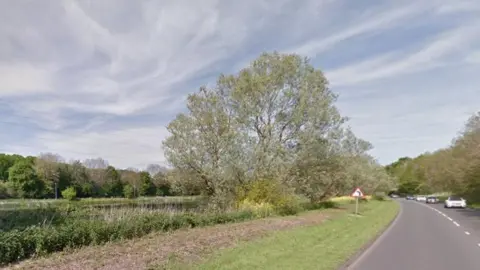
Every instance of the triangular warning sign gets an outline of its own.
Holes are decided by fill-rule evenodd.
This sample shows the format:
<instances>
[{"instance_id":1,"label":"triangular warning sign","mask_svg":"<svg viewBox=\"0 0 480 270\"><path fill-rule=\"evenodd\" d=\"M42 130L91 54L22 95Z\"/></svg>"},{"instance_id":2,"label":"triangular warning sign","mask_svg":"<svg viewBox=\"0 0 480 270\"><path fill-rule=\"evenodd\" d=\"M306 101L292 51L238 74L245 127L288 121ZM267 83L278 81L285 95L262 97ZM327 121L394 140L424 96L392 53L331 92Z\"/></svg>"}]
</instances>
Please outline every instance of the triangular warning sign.
<instances>
[{"instance_id":1,"label":"triangular warning sign","mask_svg":"<svg viewBox=\"0 0 480 270\"><path fill-rule=\"evenodd\" d=\"M360 188L356 188L355 191L350 195L353 197L362 197L364 196L363 193Z\"/></svg>"}]
</instances>

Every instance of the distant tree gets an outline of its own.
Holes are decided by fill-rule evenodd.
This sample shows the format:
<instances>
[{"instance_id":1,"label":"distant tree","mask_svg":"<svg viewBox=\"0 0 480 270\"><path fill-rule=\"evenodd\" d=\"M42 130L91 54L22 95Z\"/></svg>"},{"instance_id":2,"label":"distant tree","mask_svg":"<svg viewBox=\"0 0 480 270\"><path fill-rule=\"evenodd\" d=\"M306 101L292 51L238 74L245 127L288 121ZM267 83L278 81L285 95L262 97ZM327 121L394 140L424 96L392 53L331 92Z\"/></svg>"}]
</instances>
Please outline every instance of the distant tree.
<instances>
[{"instance_id":1,"label":"distant tree","mask_svg":"<svg viewBox=\"0 0 480 270\"><path fill-rule=\"evenodd\" d=\"M121 181L121 177L117 170L112 166L108 166L106 170L106 181L103 185L103 189L107 197L121 197L123 193L123 185Z\"/></svg>"},{"instance_id":2,"label":"distant tree","mask_svg":"<svg viewBox=\"0 0 480 270\"><path fill-rule=\"evenodd\" d=\"M35 159L35 167L36 173L40 180L44 181L45 191L47 196L54 196L56 199L58 196L58 186L60 178L60 173L59 166L61 162L64 162L63 158L56 154L50 153L42 153Z\"/></svg>"},{"instance_id":3,"label":"distant tree","mask_svg":"<svg viewBox=\"0 0 480 270\"><path fill-rule=\"evenodd\" d=\"M156 195L156 188L152 181L152 180L149 173L147 172L141 172L140 175L140 179L141 183L139 191L139 195L142 196L151 196Z\"/></svg>"},{"instance_id":4,"label":"distant tree","mask_svg":"<svg viewBox=\"0 0 480 270\"><path fill-rule=\"evenodd\" d=\"M135 197L135 192L133 187L129 184L128 184L123 187L123 194L125 198L127 198L131 199Z\"/></svg>"},{"instance_id":5,"label":"distant tree","mask_svg":"<svg viewBox=\"0 0 480 270\"><path fill-rule=\"evenodd\" d=\"M121 172L121 176L122 182L130 185L133 188L136 198L139 194L139 190L141 185L141 180L140 175L138 171L138 169L130 167L125 170Z\"/></svg>"},{"instance_id":6,"label":"distant tree","mask_svg":"<svg viewBox=\"0 0 480 270\"><path fill-rule=\"evenodd\" d=\"M19 197L24 198L38 198L42 196L44 188L44 183L37 176L32 163L28 160L20 160L13 165L9 170L9 176L8 183L13 189Z\"/></svg>"},{"instance_id":7,"label":"distant tree","mask_svg":"<svg viewBox=\"0 0 480 270\"><path fill-rule=\"evenodd\" d=\"M155 185L156 189L156 195L159 196L168 196L172 195L171 184L168 180L166 174L167 173L159 172L152 177L153 184Z\"/></svg>"},{"instance_id":8,"label":"distant tree","mask_svg":"<svg viewBox=\"0 0 480 270\"><path fill-rule=\"evenodd\" d=\"M91 169L107 169L107 168L109 165L108 161L105 160L101 158L94 158L90 159L87 159L83 161L83 165L88 168Z\"/></svg>"},{"instance_id":9,"label":"distant tree","mask_svg":"<svg viewBox=\"0 0 480 270\"><path fill-rule=\"evenodd\" d=\"M149 173L151 177L152 177L159 173L164 173L168 170L166 168L158 164L150 164L146 167L145 171Z\"/></svg>"},{"instance_id":10,"label":"distant tree","mask_svg":"<svg viewBox=\"0 0 480 270\"><path fill-rule=\"evenodd\" d=\"M69 187L65 189L61 192L63 198L70 201L75 200L77 197L77 193L74 187Z\"/></svg>"}]
</instances>

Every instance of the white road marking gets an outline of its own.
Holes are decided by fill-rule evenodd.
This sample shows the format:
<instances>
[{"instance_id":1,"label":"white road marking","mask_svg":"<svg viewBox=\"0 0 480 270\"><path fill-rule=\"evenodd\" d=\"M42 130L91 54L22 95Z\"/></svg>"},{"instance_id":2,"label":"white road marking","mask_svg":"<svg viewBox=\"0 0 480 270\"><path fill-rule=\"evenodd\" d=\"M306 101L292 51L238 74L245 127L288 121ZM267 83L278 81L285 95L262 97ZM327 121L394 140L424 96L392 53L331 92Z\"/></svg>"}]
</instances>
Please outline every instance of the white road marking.
<instances>
[{"instance_id":1,"label":"white road marking","mask_svg":"<svg viewBox=\"0 0 480 270\"><path fill-rule=\"evenodd\" d=\"M480 247L480 243L478 243L479 248Z\"/></svg>"},{"instance_id":2,"label":"white road marking","mask_svg":"<svg viewBox=\"0 0 480 270\"><path fill-rule=\"evenodd\" d=\"M453 223L457 226L461 226L456 222L454 221Z\"/></svg>"},{"instance_id":3,"label":"white road marking","mask_svg":"<svg viewBox=\"0 0 480 270\"><path fill-rule=\"evenodd\" d=\"M467 235L469 235L471 234L467 231L465 231L466 236Z\"/></svg>"},{"instance_id":4,"label":"white road marking","mask_svg":"<svg viewBox=\"0 0 480 270\"><path fill-rule=\"evenodd\" d=\"M449 217L446 217L451 221L453 221L453 219Z\"/></svg>"}]
</instances>

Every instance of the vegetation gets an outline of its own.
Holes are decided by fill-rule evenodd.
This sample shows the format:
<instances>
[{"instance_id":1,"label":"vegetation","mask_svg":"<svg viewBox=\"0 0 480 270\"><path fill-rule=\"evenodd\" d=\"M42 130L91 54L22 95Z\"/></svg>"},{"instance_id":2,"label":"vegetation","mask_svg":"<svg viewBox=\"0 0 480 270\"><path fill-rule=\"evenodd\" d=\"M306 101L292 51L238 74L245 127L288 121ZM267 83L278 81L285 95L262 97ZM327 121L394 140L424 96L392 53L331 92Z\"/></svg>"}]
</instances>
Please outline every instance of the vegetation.
<instances>
[{"instance_id":1,"label":"vegetation","mask_svg":"<svg viewBox=\"0 0 480 270\"><path fill-rule=\"evenodd\" d=\"M398 211L398 205L391 201L380 202L372 201L361 207L363 217L355 217L348 212L334 217L320 226L301 227L293 230L277 232L270 236L256 241L243 243L237 247L223 251L214 255L200 266L192 269L336 269L369 241L381 232L393 219Z\"/></svg>"},{"instance_id":2,"label":"vegetation","mask_svg":"<svg viewBox=\"0 0 480 270\"><path fill-rule=\"evenodd\" d=\"M438 150L432 153L425 153L417 157L413 158L404 157L386 167L387 172L397 180L398 184L398 188L400 193L425 194L443 192L451 192L463 196L471 203L480 203L480 112L470 117L463 129L456 138L453 139L451 145L443 149Z\"/></svg>"},{"instance_id":3,"label":"vegetation","mask_svg":"<svg viewBox=\"0 0 480 270\"><path fill-rule=\"evenodd\" d=\"M279 214L286 215L283 209L260 213L257 204L252 204L235 211L213 212L206 212L196 208L191 211L187 208L179 209L170 209L166 207L162 209L156 209L148 207L128 209L96 208L80 207L72 205L65 205L69 208L59 207L45 208L4 211L0 222L0 265L9 263L31 257L83 246L103 244L107 242L143 236L151 232L175 230L181 228L188 228L233 222ZM306 208L298 207L295 212L332 207L336 204L325 203L313 205L304 204Z\"/></svg>"},{"instance_id":4,"label":"vegetation","mask_svg":"<svg viewBox=\"0 0 480 270\"><path fill-rule=\"evenodd\" d=\"M264 53L236 75L221 75L213 88L202 87L199 91L188 96L187 103L188 113L179 114L167 127L171 135L164 142L165 156L181 179L210 198L213 206L225 209L234 206L247 198L258 203L280 204L272 206L290 205L295 195L302 195L313 203L320 202L334 196L349 194L356 186L360 186L368 193L392 188L392 181L385 171L368 153L372 146L367 142L356 137L347 125L347 118L341 116L334 103L338 97L328 88L328 82L322 72L312 67L308 60L294 54ZM248 190L256 187L255 183L261 181L267 190L258 193ZM273 188L276 196L280 191L281 195L277 201L271 201L268 188Z\"/></svg>"},{"instance_id":5,"label":"vegetation","mask_svg":"<svg viewBox=\"0 0 480 270\"><path fill-rule=\"evenodd\" d=\"M138 170L131 168L124 170L117 169L109 165L107 161L100 158L86 160L82 162L77 160L66 163L59 155L50 153L42 153L38 157L15 155L0 154L0 199L13 198L52 198L63 197L63 191L68 190L66 194L71 195L75 193L75 197L81 198L90 197L126 197L131 198L139 196L153 196L159 193L163 196L174 195L182 195L181 189L176 193L172 192L171 186L166 180L167 169L157 165L148 165L145 171L138 172ZM197 195L194 191L187 195Z\"/></svg>"},{"instance_id":6,"label":"vegetation","mask_svg":"<svg viewBox=\"0 0 480 270\"><path fill-rule=\"evenodd\" d=\"M276 52L262 55L236 75L221 75L213 88L201 87L199 91L188 96L187 105L188 112L177 116L167 127L171 135L163 142L165 156L172 169L151 165L144 171L116 169L101 158L66 162L57 154L44 153L36 157L24 157L17 155L0 155L0 198L66 198L59 203L51 203L44 212L45 216L39 215L31 226L8 221L0 235L0 262L7 263L29 257L81 246L140 236L152 232L191 226L199 226L273 215L292 215L301 211L333 206L327 199L348 194L359 185L367 195L388 190L394 186L393 178L368 154L371 144L357 137L347 125L348 119L340 114L335 105L337 97L328 87L328 82L322 72L312 67L308 60L293 54L280 54ZM168 214L163 211L141 211L127 213L131 218L126 221L123 214L108 216L105 212L126 213L112 204L113 200L136 202L143 196L199 195L208 203L195 213L190 211ZM123 197L127 199L110 199L108 209L86 207L87 197ZM27 212L32 209L26 207L11 210Z\"/></svg>"},{"instance_id":7,"label":"vegetation","mask_svg":"<svg viewBox=\"0 0 480 270\"><path fill-rule=\"evenodd\" d=\"M42 255L67 249L77 248L82 246L102 244L111 241L139 237L155 231L166 231L173 230L185 227L195 227L239 221L254 218L251 212L246 211L244 212L237 212L210 214L197 214L189 213L172 215L155 213L150 215L146 214L133 216L134 218L123 219L106 222L102 220L71 219L60 226L50 227L30 227L24 230L13 230L6 232L0 232L0 263L5 264L28 258L34 255Z\"/></svg>"}]
</instances>

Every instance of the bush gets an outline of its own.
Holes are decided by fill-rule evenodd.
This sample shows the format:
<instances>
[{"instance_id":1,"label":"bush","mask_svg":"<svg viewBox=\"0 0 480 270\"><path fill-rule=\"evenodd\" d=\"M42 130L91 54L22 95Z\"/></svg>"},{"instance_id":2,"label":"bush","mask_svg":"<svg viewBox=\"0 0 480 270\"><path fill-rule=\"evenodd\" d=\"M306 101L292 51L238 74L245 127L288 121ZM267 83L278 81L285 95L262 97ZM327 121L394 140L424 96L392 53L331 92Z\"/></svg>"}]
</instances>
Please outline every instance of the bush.
<instances>
[{"instance_id":1,"label":"bush","mask_svg":"<svg viewBox=\"0 0 480 270\"><path fill-rule=\"evenodd\" d=\"M131 199L135 197L135 192L133 187L129 184L128 184L124 186L123 191L124 197L127 198Z\"/></svg>"},{"instance_id":2,"label":"bush","mask_svg":"<svg viewBox=\"0 0 480 270\"><path fill-rule=\"evenodd\" d=\"M246 199L239 203L239 210L244 211L249 211L253 212L256 217L258 217L262 218L267 217L273 215L273 214L275 210L273 205L269 203L261 202L262 203L257 203L250 201Z\"/></svg>"},{"instance_id":3,"label":"bush","mask_svg":"<svg viewBox=\"0 0 480 270\"><path fill-rule=\"evenodd\" d=\"M373 200L380 201L385 201L386 199L386 197L384 193L375 193L372 197Z\"/></svg>"},{"instance_id":4,"label":"bush","mask_svg":"<svg viewBox=\"0 0 480 270\"><path fill-rule=\"evenodd\" d=\"M273 210L280 215L290 215L298 213L302 210L301 203L293 193L287 191L279 182L268 179L261 179L252 182L249 184L240 188L237 192L237 207L246 201L250 204L254 204L266 206L267 205L273 206Z\"/></svg>"},{"instance_id":5,"label":"bush","mask_svg":"<svg viewBox=\"0 0 480 270\"><path fill-rule=\"evenodd\" d=\"M77 248L82 246L103 244L110 241L126 239L130 239L143 236L149 233L157 231L169 231L187 227L198 227L226 223L237 222L252 219L256 216L250 211L239 211L214 214L194 214L190 213L174 215L163 214L155 215L146 215L140 216L134 219L122 220L111 222L105 222L97 220L80 219L54 227L39 227L33 226L21 231L19 230L14 230L7 232L0 232L0 264L7 264L28 258L37 255L43 255L72 248Z\"/></svg>"},{"instance_id":6,"label":"bush","mask_svg":"<svg viewBox=\"0 0 480 270\"><path fill-rule=\"evenodd\" d=\"M7 184L3 182L2 183L0 179L0 199L6 199L10 197L8 191Z\"/></svg>"},{"instance_id":7,"label":"bush","mask_svg":"<svg viewBox=\"0 0 480 270\"><path fill-rule=\"evenodd\" d=\"M275 210L278 214L283 216L288 215L294 215L302 211L303 210L301 206L300 202L295 196L289 195L284 195L278 199L274 206L275 206Z\"/></svg>"},{"instance_id":8,"label":"bush","mask_svg":"<svg viewBox=\"0 0 480 270\"><path fill-rule=\"evenodd\" d=\"M318 203L307 202L301 205L304 210L312 210L325 209L338 207L338 203L330 200L329 201L317 202Z\"/></svg>"},{"instance_id":9,"label":"bush","mask_svg":"<svg viewBox=\"0 0 480 270\"><path fill-rule=\"evenodd\" d=\"M77 197L77 193L75 188L73 187L69 187L67 188L61 192L61 194L63 198L68 200L71 201L75 200Z\"/></svg>"}]
</instances>

